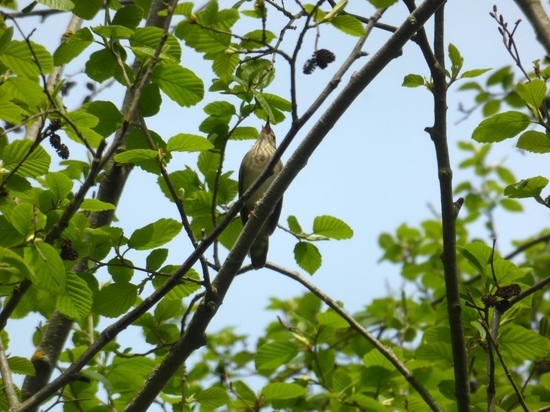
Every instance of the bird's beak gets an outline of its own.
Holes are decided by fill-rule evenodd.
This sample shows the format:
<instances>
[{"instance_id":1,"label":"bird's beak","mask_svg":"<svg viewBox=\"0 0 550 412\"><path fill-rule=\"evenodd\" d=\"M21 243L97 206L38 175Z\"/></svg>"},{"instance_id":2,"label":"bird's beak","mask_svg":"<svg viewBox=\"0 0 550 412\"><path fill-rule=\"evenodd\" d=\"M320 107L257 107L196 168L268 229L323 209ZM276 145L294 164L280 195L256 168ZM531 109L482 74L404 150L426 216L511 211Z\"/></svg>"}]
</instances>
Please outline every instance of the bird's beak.
<instances>
[{"instance_id":1,"label":"bird's beak","mask_svg":"<svg viewBox=\"0 0 550 412\"><path fill-rule=\"evenodd\" d=\"M271 134L272 132L272 128L271 130L269 119L268 120L265 126L262 127L262 132L265 132L267 134Z\"/></svg>"}]
</instances>

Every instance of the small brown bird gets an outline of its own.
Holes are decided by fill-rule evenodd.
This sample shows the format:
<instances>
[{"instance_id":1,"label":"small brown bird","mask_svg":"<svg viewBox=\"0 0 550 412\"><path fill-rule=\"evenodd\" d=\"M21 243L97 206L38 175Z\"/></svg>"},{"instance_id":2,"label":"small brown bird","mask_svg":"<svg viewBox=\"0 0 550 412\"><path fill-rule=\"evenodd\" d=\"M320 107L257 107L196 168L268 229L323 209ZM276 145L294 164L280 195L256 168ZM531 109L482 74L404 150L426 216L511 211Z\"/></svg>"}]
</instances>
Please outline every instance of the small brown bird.
<instances>
[{"instance_id":1,"label":"small brown bird","mask_svg":"<svg viewBox=\"0 0 550 412\"><path fill-rule=\"evenodd\" d=\"M244 157L241 164L239 174L239 195L241 196L254 182L263 172L273 157L276 149L275 135L268 122L263 128L259 136L253 147ZM282 205L282 197L275 207L272 213L258 234L250 249L250 255L253 268L258 269L264 267L266 262L269 243L269 237L274 231L281 213ZM241 218L244 226L247 221L255 206L256 202L261 199L274 179L284 166L280 160L275 167L272 175L261 185L247 202L241 211Z\"/></svg>"}]
</instances>

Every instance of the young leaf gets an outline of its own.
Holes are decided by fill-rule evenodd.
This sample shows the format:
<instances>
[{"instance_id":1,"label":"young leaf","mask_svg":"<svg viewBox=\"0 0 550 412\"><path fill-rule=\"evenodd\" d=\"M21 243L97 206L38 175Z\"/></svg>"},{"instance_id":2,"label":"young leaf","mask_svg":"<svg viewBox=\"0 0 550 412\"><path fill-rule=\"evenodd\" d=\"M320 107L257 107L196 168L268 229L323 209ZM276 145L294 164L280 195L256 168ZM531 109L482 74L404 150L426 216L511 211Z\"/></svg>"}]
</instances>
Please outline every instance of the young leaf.
<instances>
[{"instance_id":1,"label":"young leaf","mask_svg":"<svg viewBox=\"0 0 550 412\"><path fill-rule=\"evenodd\" d=\"M365 35L365 29L363 25L359 20L354 17L347 15L338 15L330 20L331 24L338 29L343 32L350 35L360 37Z\"/></svg>"},{"instance_id":2,"label":"young leaf","mask_svg":"<svg viewBox=\"0 0 550 412\"><path fill-rule=\"evenodd\" d=\"M113 204L101 201L97 199L86 199L81 203L80 208L81 210L92 211L99 211L114 210L117 208Z\"/></svg>"},{"instance_id":3,"label":"young leaf","mask_svg":"<svg viewBox=\"0 0 550 412\"><path fill-rule=\"evenodd\" d=\"M204 95L204 88L202 80L198 77L190 70L177 65L168 65L160 64L155 67L152 76L152 81L156 82L165 94L174 101L183 107L189 107L194 105L201 101Z\"/></svg>"},{"instance_id":4,"label":"young leaf","mask_svg":"<svg viewBox=\"0 0 550 412\"><path fill-rule=\"evenodd\" d=\"M539 113L539 108L542 104L545 97L547 89L546 84L543 80L539 79L535 79L527 83L520 83L516 86L515 91L527 105L534 114Z\"/></svg>"},{"instance_id":5,"label":"young leaf","mask_svg":"<svg viewBox=\"0 0 550 412\"><path fill-rule=\"evenodd\" d=\"M420 75L414 74L409 74L407 75L406 75L403 81L402 86L412 88L422 86L426 85L425 84L424 78Z\"/></svg>"},{"instance_id":6,"label":"young leaf","mask_svg":"<svg viewBox=\"0 0 550 412\"><path fill-rule=\"evenodd\" d=\"M56 295L64 293L66 285L66 277L64 265L58 252L50 245L44 242L37 242L32 245L24 248L24 254L25 260L31 269L31 280L39 289L51 292Z\"/></svg>"},{"instance_id":7,"label":"young leaf","mask_svg":"<svg viewBox=\"0 0 550 412\"><path fill-rule=\"evenodd\" d=\"M530 117L523 113L515 111L508 111L508 112L497 114L489 118L482 121L476 128L473 133L472 138L479 142L485 143L498 142L515 136L529 126L530 122Z\"/></svg>"},{"instance_id":8,"label":"young leaf","mask_svg":"<svg viewBox=\"0 0 550 412\"><path fill-rule=\"evenodd\" d=\"M289 215L287 219L288 224L291 231L296 234L302 234L303 230L298 221L296 217L292 215Z\"/></svg>"},{"instance_id":9,"label":"young leaf","mask_svg":"<svg viewBox=\"0 0 550 412\"><path fill-rule=\"evenodd\" d=\"M323 216L319 216L315 218L313 226L313 231L315 234L338 240L349 239L353 236L353 231L346 223L341 220L337 218L332 216L325 215Z\"/></svg>"},{"instance_id":10,"label":"young leaf","mask_svg":"<svg viewBox=\"0 0 550 412\"><path fill-rule=\"evenodd\" d=\"M218 408L229 403L230 398L226 391L219 387L213 387L208 389L200 391L194 395L195 400L203 407L208 408Z\"/></svg>"},{"instance_id":11,"label":"young leaf","mask_svg":"<svg viewBox=\"0 0 550 412\"><path fill-rule=\"evenodd\" d=\"M255 366L258 371L271 371L287 363L295 357L298 353L298 349L295 343L288 341L277 341L264 344L259 348L255 357Z\"/></svg>"},{"instance_id":12,"label":"young leaf","mask_svg":"<svg viewBox=\"0 0 550 412\"><path fill-rule=\"evenodd\" d=\"M37 77L40 73L47 74L53 69L53 59L51 55L44 46L31 42L29 46L33 48L34 56L26 42L16 40L12 40L5 48L2 55L0 55L0 61L14 72L20 75L28 77Z\"/></svg>"},{"instance_id":13,"label":"young leaf","mask_svg":"<svg viewBox=\"0 0 550 412\"><path fill-rule=\"evenodd\" d=\"M512 185L507 186L504 190L504 195L505 195L511 198L527 198L532 197L536 199L539 203L544 203L541 198L540 194L543 188L545 188L548 183L548 179L541 176L530 178L522 180L519 182Z\"/></svg>"},{"instance_id":14,"label":"young leaf","mask_svg":"<svg viewBox=\"0 0 550 412\"><path fill-rule=\"evenodd\" d=\"M68 318L80 321L85 320L90 311L93 303L92 293L86 282L77 275L73 273L67 273L65 293L61 294L58 298L56 308Z\"/></svg>"},{"instance_id":15,"label":"young leaf","mask_svg":"<svg viewBox=\"0 0 550 412\"><path fill-rule=\"evenodd\" d=\"M131 236L128 242L129 247L139 250L143 250L152 249L163 245L170 241L179 234L182 228L181 223L173 219L163 218L155 222L134 231Z\"/></svg>"},{"instance_id":16,"label":"young leaf","mask_svg":"<svg viewBox=\"0 0 550 412\"><path fill-rule=\"evenodd\" d=\"M186 152L199 152L209 150L214 148L214 145L207 139L201 136L189 134L181 133L170 138L167 143L167 151Z\"/></svg>"},{"instance_id":17,"label":"young leaf","mask_svg":"<svg viewBox=\"0 0 550 412\"><path fill-rule=\"evenodd\" d=\"M474 78L479 76L491 70L491 68L488 68L484 69L476 69L464 71L460 77L461 79L464 78ZM464 85L459 89L461 90L465 90Z\"/></svg>"},{"instance_id":18,"label":"young leaf","mask_svg":"<svg viewBox=\"0 0 550 412\"><path fill-rule=\"evenodd\" d=\"M309 242L299 242L295 245L294 252L295 260L299 266L311 275L313 275L320 267L322 263L322 257L317 247Z\"/></svg>"},{"instance_id":19,"label":"young leaf","mask_svg":"<svg viewBox=\"0 0 550 412\"><path fill-rule=\"evenodd\" d=\"M450 43L448 47L448 53L452 64L452 68L453 72L459 72L462 67L464 60L459 51L457 47L451 43Z\"/></svg>"},{"instance_id":20,"label":"young leaf","mask_svg":"<svg viewBox=\"0 0 550 412\"><path fill-rule=\"evenodd\" d=\"M518 140L517 145L518 148L534 153L550 153L550 138L547 134L538 131L530 130L522 134Z\"/></svg>"},{"instance_id":21,"label":"young leaf","mask_svg":"<svg viewBox=\"0 0 550 412\"><path fill-rule=\"evenodd\" d=\"M295 383L275 382L266 385L262 390L262 394L266 401L280 400L287 399L292 399L301 397L305 395L307 391L307 388Z\"/></svg>"},{"instance_id":22,"label":"young leaf","mask_svg":"<svg viewBox=\"0 0 550 412\"><path fill-rule=\"evenodd\" d=\"M89 28L85 27L73 34L57 48L53 56L55 65L60 66L68 63L81 54L93 41L93 35Z\"/></svg>"},{"instance_id":23,"label":"young leaf","mask_svg":"<svg viewBox=\"0 0 550 412\"><path fill-rule=\"evenodd\" d=\"M93 310L100 315L112 318L117 317L127 312L129 308L133 306L137 297L137 287L130 283L114 283L106 286L101 289L94 301Z\"/></svg>"}]
</instances>

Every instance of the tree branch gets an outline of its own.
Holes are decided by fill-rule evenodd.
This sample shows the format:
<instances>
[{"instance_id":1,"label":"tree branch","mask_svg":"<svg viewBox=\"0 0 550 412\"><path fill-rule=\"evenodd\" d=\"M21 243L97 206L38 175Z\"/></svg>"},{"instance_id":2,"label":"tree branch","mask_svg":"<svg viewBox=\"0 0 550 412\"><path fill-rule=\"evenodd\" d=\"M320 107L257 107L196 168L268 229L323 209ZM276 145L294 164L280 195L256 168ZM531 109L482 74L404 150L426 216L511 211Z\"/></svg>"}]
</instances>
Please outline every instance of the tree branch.
<instances>
[{"instance_id":1,"label":"tree branch","mask_svg":"<svg viewBox=\"0 0 550 412\"><path fill-rule=\"evenodd\" d=\"M525 15L536 32L537 39L543 46L547 54L550 54L550 19L543 7L540 0L515 0L516 3Z\"/></svg>"}]
</instances>

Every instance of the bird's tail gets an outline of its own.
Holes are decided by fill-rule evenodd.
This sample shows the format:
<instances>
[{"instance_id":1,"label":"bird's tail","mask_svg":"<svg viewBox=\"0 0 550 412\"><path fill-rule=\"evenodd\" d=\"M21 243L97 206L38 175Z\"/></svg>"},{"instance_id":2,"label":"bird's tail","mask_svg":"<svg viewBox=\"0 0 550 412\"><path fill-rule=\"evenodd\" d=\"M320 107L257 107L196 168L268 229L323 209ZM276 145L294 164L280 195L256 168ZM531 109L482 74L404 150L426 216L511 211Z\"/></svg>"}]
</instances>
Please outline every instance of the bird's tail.
<instances>
[{"instance_id":1,"label":"bird's tail","mask_svg":"<svg viewBox=\"0 0 550 412\"><path fill-rule=\"evenodd\" d=\"M265 225L264 225L255 240L250 249L251 262L254 269L259 269L264 267L266 262L269 245L269 234L267 229Z\"/></svg>"}]
</instances>

